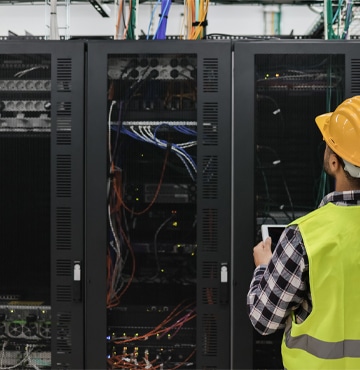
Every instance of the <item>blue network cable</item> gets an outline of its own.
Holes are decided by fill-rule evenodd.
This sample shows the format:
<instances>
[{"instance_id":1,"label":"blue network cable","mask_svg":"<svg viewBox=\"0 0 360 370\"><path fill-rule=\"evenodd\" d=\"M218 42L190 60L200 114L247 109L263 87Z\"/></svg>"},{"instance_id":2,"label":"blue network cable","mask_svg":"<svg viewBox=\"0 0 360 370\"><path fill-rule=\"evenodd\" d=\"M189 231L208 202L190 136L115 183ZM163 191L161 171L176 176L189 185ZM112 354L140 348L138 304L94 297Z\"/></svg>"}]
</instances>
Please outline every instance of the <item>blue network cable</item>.
<instances>
[{"instance_id":1,"label":"blue network cable","mask_svg":"<svg viewBox=\"0 0 360 370\"><path fill-rule=\"evenodd\" d=\"M197 136L197 132L195 130L191 129L188 127L186 126L181 125L177 126L173 126L178 132L191 136Z\"/></svg>"},{"instance_id":2,"label":"blue network cable","mask_svg":"<svg viewBox=\"0 0 360 370\"><path fill-rule=\"evenodd\" d=\"M160 18L157 29L153 37L153 39L165 39L166 37L167 20L171 4L171 0L162 0L161 5L161 13Z\"/></svg>"},{"instance_id":3,"label":"blue network cable","mask_svg":"<svg viewBox=\"0 0 360 370\"><path fill-rule=\"evenodd\" d=\"M151 14L150 20L148 28L148 31L146 39L148 40L150 35L150 30L154 17L155 12L157 8L161 1L162 0L158 0Z\"/></svg>"},{"instance_id":4,"label":"blue network cable","mask_svg":"<svg viewBox=\"0 0 360 370\"><path fill-rule=\"evenodd\" d=\"M170 145L172 150L179 158L183 162L187 169L192 179L195 180L195 176L192 172L193 170L196 174L196 165L194 161L190 155L185 151L184 147L190 146L197 144L194 141L185 143L173 144L175 143L170 143L164 140L159 139L156 137L156 133L159 128L163 126L173 127L166 124L162 124L157 126L153 134L149 130L147 133L149 139L155 144L159 146L164 149ZM142 131L141 127L138 128Z\"/></svg>"},{"instance_id":5,"label":"blue network cable","mask_svg":"<svg viewBox=\"0 0 360 370\"><path fill-rule=\"evenodd\" d=\"M194 160L184 148L185 147L196 145L196 141L192 141L183 143L170 143L167 141L156 137L156 134L159 128L165 126L170 128L172 127L180 132L195 136L196 134L195 130L185 129L185 127L179 128L182 126L171 126L165 123L156 126L154 132L150 132L150 128L139 126L139 132L135 130L134 125L129 129L123 126L121 128L121 133L125 134L133 139L148 143L157 146L162 149L166 150L170 146L171 150L175 153L184 165L193 181L196 181L196 175L197 169L196 164ZM117 130L117 128L113 126L112 130Z\"/></svg>"}]
</instances>

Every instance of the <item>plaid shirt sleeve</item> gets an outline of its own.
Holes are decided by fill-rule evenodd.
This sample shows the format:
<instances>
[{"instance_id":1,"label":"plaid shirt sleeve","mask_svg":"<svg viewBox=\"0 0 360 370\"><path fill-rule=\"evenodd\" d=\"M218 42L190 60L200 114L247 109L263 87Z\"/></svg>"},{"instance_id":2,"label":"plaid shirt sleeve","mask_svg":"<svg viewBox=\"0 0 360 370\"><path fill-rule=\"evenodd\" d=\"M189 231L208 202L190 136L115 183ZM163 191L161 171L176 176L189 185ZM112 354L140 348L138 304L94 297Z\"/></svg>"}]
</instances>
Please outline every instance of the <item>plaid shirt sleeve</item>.
<instances>
[{"instance_id":1,"label":"plaid shirt sleeve","mask_svg":"<svg viewBox=\"0 0 360 370\"><path fill-rule=\"evenodd\" d=\"M301 235L296 225L293 225L286 228L282 234L278 243L274 251L272 259L267 266L261 265L255 269L247 296L247 307L249 316L253 326L260 334L267 335L284 328L287 317L294 310L297 322L303 321L312 308L309 307L308 272L308 263Z\"/></svg>"}]
</instances>

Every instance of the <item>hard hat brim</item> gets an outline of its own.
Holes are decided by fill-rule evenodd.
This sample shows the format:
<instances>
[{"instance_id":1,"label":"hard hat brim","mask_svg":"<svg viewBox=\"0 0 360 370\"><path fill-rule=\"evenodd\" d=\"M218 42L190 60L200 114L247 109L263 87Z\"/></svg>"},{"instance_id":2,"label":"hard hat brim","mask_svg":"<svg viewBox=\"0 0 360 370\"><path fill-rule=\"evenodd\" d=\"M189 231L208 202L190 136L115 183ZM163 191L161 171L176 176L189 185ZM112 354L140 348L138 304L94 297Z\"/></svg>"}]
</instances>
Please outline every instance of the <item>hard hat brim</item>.
<instances>
[{"instance_id":1,"label":"hard hat brim","mask_svg":"<svg viewBox=\"0 0 360 370\"><path fill-rule=\"evenodd\" d=\"M328 128L327 130L330 120L330 118L333 112L329 112L331 113L327 113L320 115L315 118L315 121L325 141L329 144L329 135Z\"/></svg>"}]
</instances>

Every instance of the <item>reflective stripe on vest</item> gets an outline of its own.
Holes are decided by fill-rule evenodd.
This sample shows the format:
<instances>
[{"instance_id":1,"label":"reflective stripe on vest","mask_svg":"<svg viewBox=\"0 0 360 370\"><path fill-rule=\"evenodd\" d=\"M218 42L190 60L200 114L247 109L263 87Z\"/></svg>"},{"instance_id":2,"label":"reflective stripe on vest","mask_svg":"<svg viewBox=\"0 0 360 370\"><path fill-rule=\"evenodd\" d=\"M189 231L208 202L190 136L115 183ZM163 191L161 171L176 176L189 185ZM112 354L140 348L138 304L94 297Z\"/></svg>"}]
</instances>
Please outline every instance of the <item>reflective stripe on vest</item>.
<instances>
[{"instance_id":1,"label":"reflective stripe on vest","mask_svg":"<svg viewBox=\"0 0 360 370\"><path fill-rule=\"evenodd\" d=\"M291 337L289 332L285 337L285 341L288 348L293 348L302 349L311 354L317 357L325 359L339 359L345 357L359 357L360 353L360 340L346 340L338 342L326 342L304 334L296 337Z\"/></svg>"}]
</instances>

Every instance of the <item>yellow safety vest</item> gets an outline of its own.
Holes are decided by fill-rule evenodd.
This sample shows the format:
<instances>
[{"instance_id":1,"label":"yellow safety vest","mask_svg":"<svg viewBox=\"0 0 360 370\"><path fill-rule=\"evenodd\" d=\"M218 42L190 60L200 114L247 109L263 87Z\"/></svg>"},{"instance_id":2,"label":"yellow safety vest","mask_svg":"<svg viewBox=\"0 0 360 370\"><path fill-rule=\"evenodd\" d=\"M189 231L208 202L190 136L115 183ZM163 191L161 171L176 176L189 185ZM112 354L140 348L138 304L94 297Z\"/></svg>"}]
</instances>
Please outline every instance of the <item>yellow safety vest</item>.
<instances>
[{"instance_id":1,"label":"yellow safety vest","mask_svg":"<svg viewBox=\"0 0 360 370\"><path fill-rule=\"evenodd\" d=\"M282 344L282 354L284 367L289 370L334 369L360 369L360 206L338 206L331 203L324 206L293 222L298 225L302 235L309 262L309 281L312 300L312 311L303 323L297 324L292 320L291 327L285 331Z\"/></svg>"}]
</instances>

